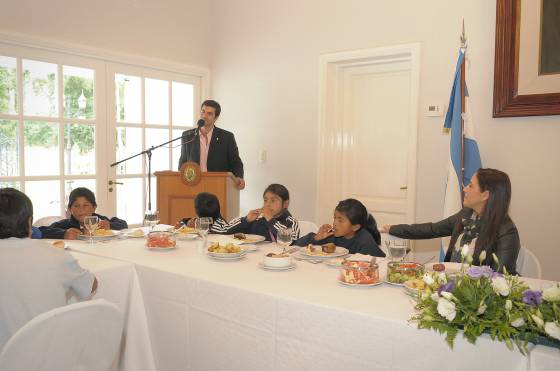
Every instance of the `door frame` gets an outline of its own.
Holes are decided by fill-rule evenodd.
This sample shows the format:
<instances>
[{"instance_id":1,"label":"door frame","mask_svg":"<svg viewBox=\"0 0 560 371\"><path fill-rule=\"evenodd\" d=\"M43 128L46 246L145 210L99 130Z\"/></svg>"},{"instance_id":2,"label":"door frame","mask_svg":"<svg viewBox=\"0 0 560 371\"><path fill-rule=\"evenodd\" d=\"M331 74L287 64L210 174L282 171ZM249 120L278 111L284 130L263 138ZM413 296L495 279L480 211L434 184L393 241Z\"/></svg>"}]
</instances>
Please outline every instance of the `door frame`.
<instances>
[{"instance_id":1,"label":"door frame","mask_svg":"<svg viewBox=\"0 0 560 371\"><path fill-rule=\"evenodd\" d=\"M410 132L408 146L408 200L406 208L406 223L415 222L417 149L418 113L418 97L420 73L420 42L400 45L340 52L320 55L319 64L319 120L317 154L317 186L315 216L315 220L320 221L331 217L335 205L344 198L342 177L343 173L343 154L348 145L349 135L343 123L343 74L344 68L364 65L381 65L406 61L410 63L411 80L409 114Z\"/></svg>"}]
</instances>

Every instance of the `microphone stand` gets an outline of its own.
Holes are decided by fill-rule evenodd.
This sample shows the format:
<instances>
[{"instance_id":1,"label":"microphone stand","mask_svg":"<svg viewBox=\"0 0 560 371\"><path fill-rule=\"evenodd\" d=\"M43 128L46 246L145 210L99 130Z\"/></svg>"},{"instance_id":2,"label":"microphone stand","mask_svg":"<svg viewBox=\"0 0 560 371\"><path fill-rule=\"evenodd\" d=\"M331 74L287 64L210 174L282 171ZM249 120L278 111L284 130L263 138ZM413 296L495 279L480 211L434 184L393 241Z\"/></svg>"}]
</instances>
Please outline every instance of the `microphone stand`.
<instances>
[{"instance_id":1,"label":"microphone stand","mask_svg":"<svg viewBox=\"0 0 560 371\"><path fill-rule=\"evenodd\" d=\"M183 138L183 136L180 136L164 143L160 144L156 146L152 146L149 148L134 155L119 161L112 163L109 167L113 167L122 163L129 160L141 155L146 154L148 161L148 210L152 211L151 204L151 163L152 151L161 147L168 144ZM185 144L190 142L186 142ZM198 133L198 127L197 130Z\"/></svg>"}]
</instances>

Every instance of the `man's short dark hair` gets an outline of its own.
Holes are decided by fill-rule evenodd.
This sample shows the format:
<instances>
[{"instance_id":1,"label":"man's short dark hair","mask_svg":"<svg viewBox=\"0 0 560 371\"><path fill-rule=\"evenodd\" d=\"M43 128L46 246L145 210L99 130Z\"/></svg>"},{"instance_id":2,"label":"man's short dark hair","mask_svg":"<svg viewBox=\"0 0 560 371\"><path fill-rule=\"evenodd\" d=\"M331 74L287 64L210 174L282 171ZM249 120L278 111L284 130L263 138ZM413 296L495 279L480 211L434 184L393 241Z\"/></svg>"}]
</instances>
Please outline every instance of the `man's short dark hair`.
<instances>
[{"instance_id":1,"label":"man's short dark hair","mask_svg":"<svg viewBox=\"0 0 560 371\"><path fill-rule=\"evenodd\" d=\"M215 116L216 118L220 116L221 111L221 107L219 103L213 100L205 100L201 105L201 109L205 106L214 108L215 110Z\"/></svg>"},{"instance_id":2,"label":"man's short dark hair","mask_svg":"<svg viewBox=\"0 0 560 371\"><path fill-rule=\"evenodd\" d=\"M2 188L0 191L0 239L4 239L12 237L21 238L29 237L29 218L33 218L33 208L31 200L23 193L16 189L12 188Z\"/></svg>"},{"instance_id":3,"label":"man's short dark hair","mask_svg":"<svg viewBox=\"0 0 560 371\"><path fill-rule=\"evenodd\" d=\"M196 215L199 217L212 217L214 221L219 218L221 218L221 214L219 200L215 195L210 193L203 192L198 194L195 198L194 203Z\"/></svg>"}]
</instances>

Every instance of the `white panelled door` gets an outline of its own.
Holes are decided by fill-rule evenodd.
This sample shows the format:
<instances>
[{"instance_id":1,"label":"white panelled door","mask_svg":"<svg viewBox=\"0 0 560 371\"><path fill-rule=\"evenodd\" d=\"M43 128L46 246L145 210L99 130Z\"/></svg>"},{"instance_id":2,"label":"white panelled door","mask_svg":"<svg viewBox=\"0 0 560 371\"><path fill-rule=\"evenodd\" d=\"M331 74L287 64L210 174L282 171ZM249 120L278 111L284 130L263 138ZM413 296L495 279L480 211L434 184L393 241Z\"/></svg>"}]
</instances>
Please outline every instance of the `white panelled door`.
<instances>
[{"instance_id":1,"label":"white panelled door","mask_svg":"<svg viewBox=\"0 0 560 371\"><path fill-rule=\"evenodd\" d=\"M337 201L347 198L358 198L375 217L379 225L384 224L409 223L414 221L417 118L418 62L418 47L410 46L407 51L404 47L386 48L328 56L330 60L324 68L324 106L320 136L321 140L319 194L318 222L327 222Z\"/></svg>"}]
</instances>

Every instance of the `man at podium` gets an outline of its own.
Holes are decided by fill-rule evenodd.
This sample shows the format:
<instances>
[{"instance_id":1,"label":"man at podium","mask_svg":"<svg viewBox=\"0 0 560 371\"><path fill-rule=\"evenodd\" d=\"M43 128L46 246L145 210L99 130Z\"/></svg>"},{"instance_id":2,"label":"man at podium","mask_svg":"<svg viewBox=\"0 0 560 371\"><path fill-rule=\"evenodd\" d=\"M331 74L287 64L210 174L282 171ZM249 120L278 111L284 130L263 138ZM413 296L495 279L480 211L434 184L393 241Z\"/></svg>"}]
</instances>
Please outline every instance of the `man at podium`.
<instances>
[{"instance_id":1,"label":"man at podium","mask_svg":"<svg viewBox=\"0 0 560 371\"><path fill-rule=\"evenodd\" d=\"M183 163L191 161L199 164L203 172L231 172L235 177L235 182L238 189L245 188L243 163L239 156L238 148L233 133L215 126L215 122L218 118L221 112L221 107L218 102L211 100L206 100L201 104L200 118L197 128L191 129L183 132L181 155L179 162L179 169Z\"/></svg>"}]
</instances>

